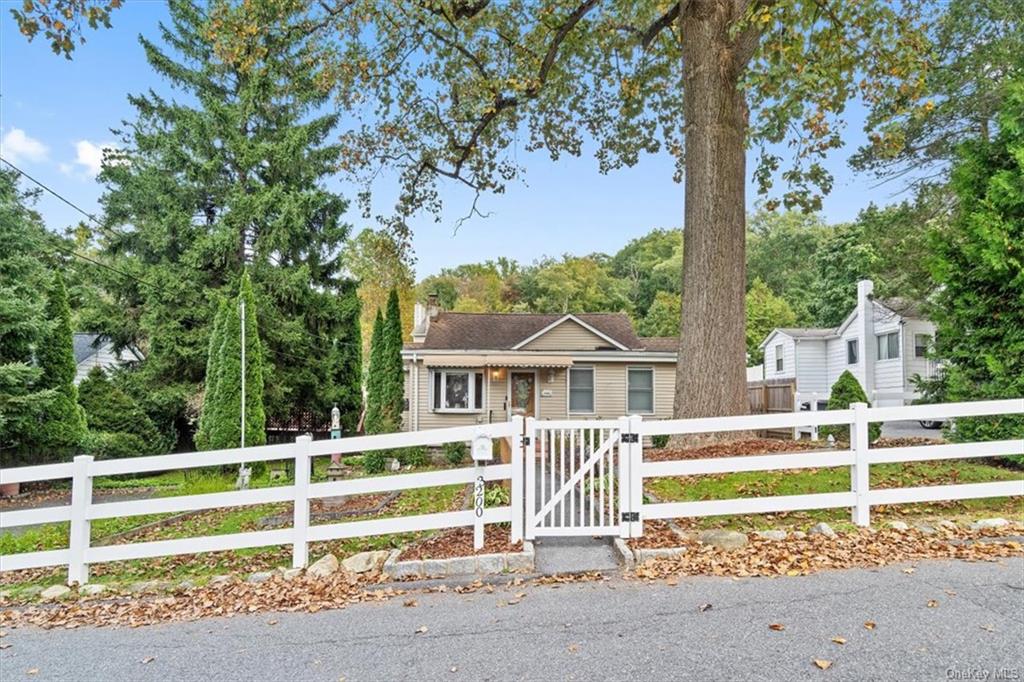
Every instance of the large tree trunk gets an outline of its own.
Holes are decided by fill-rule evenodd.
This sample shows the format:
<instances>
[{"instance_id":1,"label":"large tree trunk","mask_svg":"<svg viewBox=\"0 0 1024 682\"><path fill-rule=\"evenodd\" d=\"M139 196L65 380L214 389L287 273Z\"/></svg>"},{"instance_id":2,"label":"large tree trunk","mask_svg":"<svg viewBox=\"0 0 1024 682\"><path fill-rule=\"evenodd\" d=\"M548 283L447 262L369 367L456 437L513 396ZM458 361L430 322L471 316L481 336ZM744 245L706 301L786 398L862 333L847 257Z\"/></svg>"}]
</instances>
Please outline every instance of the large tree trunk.
<instances>
[{"instance_id":1,"label":"large tree trunk","mask_svg":"<svg viewBox=\"0 0 1024 682\"><path fill-rule=\"evenodd\" d=\"M674 411L676 418L743 414L748 411L745 368L745 144L748 122L748 111L743 93L738 85L744 59L737 57L736 38L730 38L729 27L733 20L734 4L729 0L689 0L680 18L683 38L685 141L685 205L680 344L676 375Z\"/></svg>"}]
</instances>

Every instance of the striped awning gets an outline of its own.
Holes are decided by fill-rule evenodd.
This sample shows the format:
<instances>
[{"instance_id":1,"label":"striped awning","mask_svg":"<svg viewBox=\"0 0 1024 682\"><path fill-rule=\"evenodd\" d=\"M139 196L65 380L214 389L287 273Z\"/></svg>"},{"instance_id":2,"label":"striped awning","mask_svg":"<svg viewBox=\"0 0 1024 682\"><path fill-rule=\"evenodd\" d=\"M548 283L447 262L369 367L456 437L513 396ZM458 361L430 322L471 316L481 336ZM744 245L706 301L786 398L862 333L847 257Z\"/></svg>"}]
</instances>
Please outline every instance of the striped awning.
<instances>
[{"instance_id":1,"label":"striped awning","mask_svg":"<svg viewBox=\"0 0 1024 682\"><path fill-rule=\"evenodd\" d=\"M494 367L551 368L568 367L573 364L571 357L555 355L533 354L489 354L460 354L425 356L423 360L426 367L458 367L463 368Z\"/></svg>"}]
</instances>

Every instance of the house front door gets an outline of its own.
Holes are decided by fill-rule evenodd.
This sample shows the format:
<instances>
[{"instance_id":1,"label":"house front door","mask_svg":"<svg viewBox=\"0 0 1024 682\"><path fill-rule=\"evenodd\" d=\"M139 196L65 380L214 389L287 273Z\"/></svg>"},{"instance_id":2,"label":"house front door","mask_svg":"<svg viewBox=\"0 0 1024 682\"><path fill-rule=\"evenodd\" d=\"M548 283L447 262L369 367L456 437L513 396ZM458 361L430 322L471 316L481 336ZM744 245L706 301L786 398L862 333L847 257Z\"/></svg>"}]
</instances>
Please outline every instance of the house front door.
<instances>
[{"instance_id":1,"label":"house front door","mask_svg":"<svg viewBox=\"0 0 1024 682\"><path fill-rule=\"evenodd\" d=\"M536 374L532 371L528 372L510 372L510 399L509 404L512 415L521 414L525 417L536 417Z\"/></svg>"}]
</instances>

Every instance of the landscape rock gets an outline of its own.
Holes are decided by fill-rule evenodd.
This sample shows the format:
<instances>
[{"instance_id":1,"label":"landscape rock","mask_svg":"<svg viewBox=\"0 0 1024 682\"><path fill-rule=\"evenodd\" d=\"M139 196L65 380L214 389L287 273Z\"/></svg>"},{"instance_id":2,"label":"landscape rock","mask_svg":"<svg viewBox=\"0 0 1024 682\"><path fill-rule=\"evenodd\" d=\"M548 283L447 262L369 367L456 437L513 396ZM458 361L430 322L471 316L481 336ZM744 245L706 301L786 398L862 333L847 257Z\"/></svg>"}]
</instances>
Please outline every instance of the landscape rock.
<instances>
[{"instance_id":1,"label":"landscape rock","mask_svg":"<svg viewBox=\"0 0 1024 682\"><path fill-rule=\"evenodd\" d=\"M918 523L913 527L924 535L933 535L938 532L935 526L925 523Z\"/></svg>"},{"instance_id":2,"label":"landscape rock","mask_svg":"<svg viewBox=\"0 0 1024 682\"><path fill-rule=\"evenodd\" d=\"M208 582L208 586L220 586L229 584L233 582L234 580L233 576L225 574L213 576Z\"/></svg>"},{"instance_id":3,"label":"landscape rock","mask_svg":"<svg viewBox=\"0 0 1024 682\"><path fill-rule=\"evenodd\" d=\"M262 571L260 572L255 572L249 575L246 582L253 583L260 583L265 582L269 580L273 577L274 573L273 571Z\"/></svg>"},{"instance_id":4,"label":"landscape rock","mask_svg":"<svg viewBox=\"0 0 1024 682\"><path fill-rule=\"evenodd\" d=\"M342 561L342 565L346 571L357 574L369 572L378 569L388 557L390 553L388 550L379 550L375 551L363 552L351 556Z\"/></svg>"},{"instance_id":5,"label":"landscape rock","mask_svg":"<svg viewBox=\"0 0 1024 682\"><path fill-rule=\"evenodd\" d=\"M96 596L106 591L106 584L90 583L79 587L79 593L84 596Z\"/></svg>"},{"instance_id":6,"label":"landscape rock","mask_svg":"<svg viewBox=\"0 0 1024 682\"><path fill-rule=\"evenodd\" d=\"M1005 518L989 518L978 520L971 524L971 530L978 530L1000 528L1007 526L1009 523Z\"/></svg>"},{"instance_id":7,"label":"landscape rock","mask_svg":"<svg viewBox=\"0 0 1024 682\"><path fill-rule=\"evenodd\" d=\"M797 539L799 540L806 539L807 533L800 531L794 531L791 535L792 539Z\"/></svg>"},{"instance_id":8,"label":"landscape rock","mask_svg":"<svg viewBox=\"0 0 1024 682\"><path fill-rule=\"evenodd\" d=\"M808 535L822 535L829 538L836 538L837 535L833 529L825 522L821 522L808 529Z\"/></svg>"},{"instance_id":9,"label":"landscape rock","mask_svg":"<svg viewBox=\"0 0 1024 682\"><path fill-rule=\"evenodd\" d=\"M954 531L958 529L957 523L947 519L939 521L938 526L946 530L950 531Z\"/></svg>"},{"instance_id":10,"label":"landscape rock","mask_svg":"<svg viewBox=\"0 0 1024 682\"><path fill-rule=\"evenodd\" d=\"M289 581L293 580L301 575L303 570L302 568L290 568L281 570L281 575L284 581Z\"/></svg>"},{"instance_id":11,"label":"landscape rock","mask_svg":"<svg viewBox=\"0 0 1024 682\"><path fill-rule=\"evenodd\" d=\"M523 552L521 553L510 553L506 554L506 565L508 570L514 572L533 572L535 568L534 556Z\"/></svg>"},{"instance_id":12,"label":"landscape rock","mask_svg":"<svg viewBox=\"0 0 1024 682\"><path fill-rule=\"evenodd\" d=\"M168 589L168 583L157 580L153 580L149 581L141 581L131 584L128 588L128 592L134 594L158 592Z\"/></svg>"},{"instance_id":13,"label":"landscape rock","mask_svg":"<svg viewBox=\"0 0 1024 682\"><path fill-rule=\"evenodd\" d=\"M698 538L701 543L715 547L719 549L730 550L745 546L748 542L748 537L743 533L737 531L727 530L710 530L700 533Z\"/></svg>"},{"instance_id":14,"label":"landscape rock","mask_svg":"<svg viewBox=\"0 0 1024 682\"><path fill-rule=\"evenodd\" d=\"M339 564L337 557L333 554L327 554L308 567L306 572L309 576L320 578L327 577L333 574L338 570Z\"/></svg>"},{"instance_id":15,"label":"landscape rock","mask_svg":"<svg viewBox=\"0 0 1024 682\"><path fill-rule=\"evenodd\" d=\"M423 562L420 560L411 560L409 561L395 562L388 567L388 576L396 580L421 578L423 575Z\"/></svg>"},{"instance_id":16,"label":"landscape rock","mask_svg":"<svg viewBox=\"0 0 1024 682\"><path fill-rule=\"evenodd\" d=\"M452 576L463 575L470 575L475 573L477 564L475 556L459 557L447 560L447 571L446 575Z\"/></svg>"},{"instance_id":17,"label":"landscape rock","mask_svg":"<svg viewBox=\"0 0 1024 682\"><path fill-rule=\"evenodd\" d=\"M43 600L56 600L66 596L71 592L70 588L64 585L53 585L41 591L39 595Z\"/></svg>"},{"instance_id":18,"label":"landscape rock","mask_svg":"<svg viewBox=\"0 0 1024 682\"><path fill-rule=\"evenodd\" d=\"M889 528L896 530L903 531L909 530L908 524L902 521L891 521L887 524Z\"/></svg>"},{"instance_id":19,"label":"landscape rock","mask_svg":"<svg viewBox=\"0 0 1024 682\"><path fill-rule=\"evenodd\" d=\"M783 530L767 530L763 531L758 531L754 534L763 539L777 541L785 540L787 537L787 532Z\"/></svg>"},{"instance_id":20,"label":"landscape rock","mask_svg":"<svg viewBox=\"0 0 1024 682\"><path fill-rule=\"evenodd\" d=\"M19 592L19 597L25 599L29 599L34 598L39 596L43 590L43 588L39 586L31 586L24 589Z\"/></svg>"}]
</instances>

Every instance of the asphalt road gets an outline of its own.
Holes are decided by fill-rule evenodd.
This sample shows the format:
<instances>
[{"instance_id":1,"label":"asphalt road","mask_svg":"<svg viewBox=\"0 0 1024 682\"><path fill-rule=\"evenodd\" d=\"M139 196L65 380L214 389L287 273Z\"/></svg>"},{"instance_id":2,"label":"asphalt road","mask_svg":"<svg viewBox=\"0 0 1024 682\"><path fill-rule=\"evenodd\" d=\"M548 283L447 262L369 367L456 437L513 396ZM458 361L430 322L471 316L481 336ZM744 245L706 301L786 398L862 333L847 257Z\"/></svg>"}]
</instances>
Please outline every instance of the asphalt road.
<instances>
[{"instance_id":1,"label":"asphalt road","mask_svg":"<svg viewBox=\"0 0 1024 682\"><path fill-rule=\"evenodd\" d=\"M909 574L902 567L828 572L805 577L765 579L690 578L675 586L614 579L596 583L498 588L491 594L418 594L416 607L403 607L403 598L314 614L267 614L129 629L11 630L1 642L12 645L0 652L2 680L343 680L613 679L674 680L684 679L773 680L897 679L902 680L995 679L1014 680L1024 678L1024 559L1000 563L922 562ZM827 671L814 667L814 658L833 662ZM519 592L527 593L517 605L502 605ZM770 630L770 623L782 623L784 631Z\"/></svg>"},{"instance_id":2,"label":"asphalt road","mask_svg":"<svg viewBox=\"0 0 1024 682\"><path fill-rule=\"evenodd\" d=\"M898 421L883 422L882 427L882 436L889 438L906 438L913 437L933 439L943 439L943 434L941 429L926 429L920 425L919 421L912 421L902 420Z\"/></svg>"}]
</instances>

